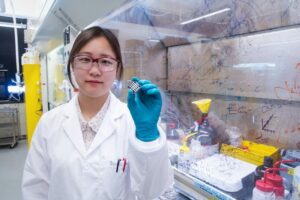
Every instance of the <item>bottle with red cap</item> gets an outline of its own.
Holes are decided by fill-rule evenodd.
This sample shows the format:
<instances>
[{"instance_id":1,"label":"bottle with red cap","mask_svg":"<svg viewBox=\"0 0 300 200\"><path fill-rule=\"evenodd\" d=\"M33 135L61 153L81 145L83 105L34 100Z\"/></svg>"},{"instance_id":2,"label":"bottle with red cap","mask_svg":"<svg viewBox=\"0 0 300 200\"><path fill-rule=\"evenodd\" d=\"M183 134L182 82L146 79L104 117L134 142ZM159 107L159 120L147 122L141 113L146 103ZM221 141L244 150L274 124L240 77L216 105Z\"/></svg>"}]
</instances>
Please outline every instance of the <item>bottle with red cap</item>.
<instances>
[{"instance_id":1,"label":"bottle with red cap","mask_svg":"<svg viewBox=\"0 0 300 200\"><path fill-rule=\"evenodd\" d=\"M283 185L283 181L282 177L278 174L275 172L280 171L286 171L286 169L282 168L269 168L265 171L264 176L264 178L256 181L256 185L253 191L253 194L252 199L255 200L275 200L284 199L284 192L285 190Z\"/></svg>"},{"instance_id":2,"label":"bottle with red cap","mask_svg":"<svg viewBox=\"0 0 300 200\"><path fill-rule=\"evenodd\" d=\"M274 200L276 199L275 194L273 191L273 187L269 184L265 182L262 180L257 180L256 183L254 190L253 188L253 192L252 199L255 200Z\"/></svg>"},{"instance_id":3,"label":"bottle with red cap","mask_svg":"<svg viewBox=\"0 0 300 200\"><path fill-rule=\"evenodd\" d=\"M258 166L255 171L254 173L255 177L255 183L258 179L259 181L262 177L263 179L264 174L266 170L266 169L271 168L272 168L273 164L273 159L270 157L266 156L265 158L264 156L264 160L263 165Z\"/></svg>"}]
</instances>

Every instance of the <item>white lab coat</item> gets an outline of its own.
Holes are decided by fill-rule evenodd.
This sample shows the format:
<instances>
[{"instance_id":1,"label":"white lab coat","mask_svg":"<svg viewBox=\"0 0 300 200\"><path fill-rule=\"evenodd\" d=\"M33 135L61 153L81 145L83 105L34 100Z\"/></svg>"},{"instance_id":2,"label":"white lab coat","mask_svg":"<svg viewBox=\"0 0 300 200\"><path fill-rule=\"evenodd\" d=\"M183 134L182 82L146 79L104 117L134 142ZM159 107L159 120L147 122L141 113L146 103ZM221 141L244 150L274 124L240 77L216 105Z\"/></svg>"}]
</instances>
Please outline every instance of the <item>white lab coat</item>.
<instances>
[{"instance_id":1,"label":"white lab coat","mask_svg":"<svg viewBox=\"0 0 300 200\"><path fill-rule=\"evenodd\" d=\"M162 130L160 130L160 137L156 141L150 142L142 142L135 137L135 127L127 106L111 94L111 101L107 112L103 122L89 149L85 149L83 138L75 106L75 97L68 103L58 107L44 114L37 126L27 158L24 169L22 191L24 200L115 200L120 199L129 200L140 199L145 200L152 199L158 196L172 184L173 180L173 172L167 154L166 137ZM128 163L123 173L123 164L121 162L118 172L116 174L116 163L119 158L126 158Z\"/></svg>"}]
</instances>

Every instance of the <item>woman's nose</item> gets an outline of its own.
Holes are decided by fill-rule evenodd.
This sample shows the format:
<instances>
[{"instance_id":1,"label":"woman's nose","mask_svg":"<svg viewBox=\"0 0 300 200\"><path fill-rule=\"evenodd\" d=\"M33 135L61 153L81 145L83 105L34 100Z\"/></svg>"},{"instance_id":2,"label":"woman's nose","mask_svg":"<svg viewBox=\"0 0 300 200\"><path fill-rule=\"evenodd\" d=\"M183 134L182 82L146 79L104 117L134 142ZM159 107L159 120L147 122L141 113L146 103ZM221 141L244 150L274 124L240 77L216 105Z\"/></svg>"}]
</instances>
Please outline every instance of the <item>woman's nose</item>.
<instances>
[{"instance_id":1,"label":"woman's nose","mask_svg":"<svg viewBox=\"0 0 300 200\"><path fill-rule=\"evenodd\" d=\"M92 62L92 66L89 72L91 75L101 75L102 73L99 67L99 64L96 62Z\"/></svg>"}]
</instances>

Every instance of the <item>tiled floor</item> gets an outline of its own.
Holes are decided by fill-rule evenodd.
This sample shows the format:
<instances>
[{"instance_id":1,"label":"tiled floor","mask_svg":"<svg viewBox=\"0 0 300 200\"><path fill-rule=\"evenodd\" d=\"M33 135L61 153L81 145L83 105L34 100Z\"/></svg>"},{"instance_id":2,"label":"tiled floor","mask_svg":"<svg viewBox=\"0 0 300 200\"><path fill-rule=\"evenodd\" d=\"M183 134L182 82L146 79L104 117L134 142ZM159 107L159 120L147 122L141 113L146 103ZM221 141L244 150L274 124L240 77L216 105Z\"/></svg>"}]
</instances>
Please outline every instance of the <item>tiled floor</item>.
<instances>
[{"instance_id":1,"label":"tiled floor","mask_svg":"<svg viewBox=\"0 0 300 200\"><path fill-rule=\"evenodd\" d=\"M7 146L1 146L0 149L0 199L3 200L21 200L21 184L23 169L26 157L27 151L27 142L27 140L19 141L18 145L15 148L11 149Z\"/></svg>"}]
</instances>

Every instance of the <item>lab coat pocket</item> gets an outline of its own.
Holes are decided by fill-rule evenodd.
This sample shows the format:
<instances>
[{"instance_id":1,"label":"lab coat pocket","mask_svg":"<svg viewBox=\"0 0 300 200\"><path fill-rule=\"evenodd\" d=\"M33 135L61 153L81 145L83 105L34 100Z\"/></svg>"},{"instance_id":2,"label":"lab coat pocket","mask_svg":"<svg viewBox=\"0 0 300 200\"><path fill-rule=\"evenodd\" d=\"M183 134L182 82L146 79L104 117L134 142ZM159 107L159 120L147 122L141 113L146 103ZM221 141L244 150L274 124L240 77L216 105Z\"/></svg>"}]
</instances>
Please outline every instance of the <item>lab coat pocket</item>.
<instances>
[{"instance_id":1,"label":"lab coat pocket","mask_svg":"<svg viewBox=\"0 0 300 200\"><path fill-rule=\"evenodd\" d=\"M103 182L105 192L110 199L118 200L126 198L127 194L127 187L129 186L128 167L127 162L123 160L119 159L114 161L110 160L102 160L100 163L101 167L100 176Z\"/></svg>"}]
</instances>

